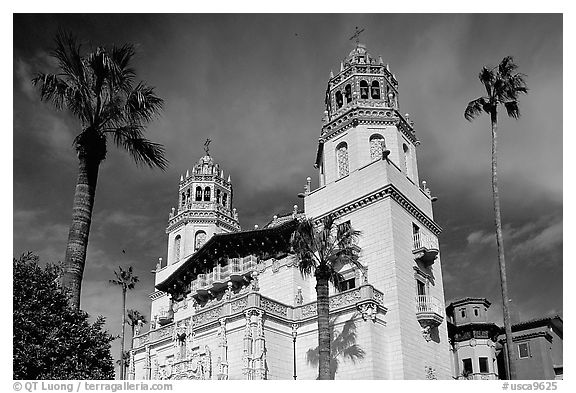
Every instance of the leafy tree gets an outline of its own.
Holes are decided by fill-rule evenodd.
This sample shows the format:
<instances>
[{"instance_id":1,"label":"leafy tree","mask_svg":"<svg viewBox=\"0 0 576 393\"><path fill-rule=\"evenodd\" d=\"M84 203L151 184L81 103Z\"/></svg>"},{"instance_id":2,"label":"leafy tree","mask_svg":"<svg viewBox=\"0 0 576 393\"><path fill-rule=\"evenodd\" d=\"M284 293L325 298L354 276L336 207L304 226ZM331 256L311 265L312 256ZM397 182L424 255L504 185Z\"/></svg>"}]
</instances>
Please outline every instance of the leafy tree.
<instances>
[{"instance_id":1,"label":"leafy tree","mask_svg":"<svg viewBox=\"0 0 576 393\"><path fill-rule=\"evenodd\" d=\"M109 48L99 47L87 53L72 35L61 31L56 35L56 47L51 54L58 62L58 71L54 73L38 73L32 82L39 89L41 100L51 102L57 110L65 109L79 120L79 131L73 142L77 154L79 166L72 213L72 222L70 227L63 269L62 286L70 291L70 304L79 309L81 288L99 168L106 156L109 141L128 152L138 165L143 164L165 170L168 163L164 155L164 146L152 142L144 137L145 126L161 111L163 100L156 95L153 88L142 82L135 83L135 70L130 65L135 54L134 45L113 46Z\"/></svg>"},{"instance_id":2,"label":"leafy tree","mask_svg":"<svg viewBox=\"0 0 576 393\"><path fill-rule=\"evenodd\" d=\"M334 379L342 359L347 359L355 363L355 362L364 358L366 353L356 342L357 338L356 325L354 320L355 316L353 316L343 324L342 331L336 331L334 327L337 318L332 318L329 323L331 340L330 353L330 373L331 379ZM319 361L318 347L313 349L309 349L306 353L307 362L313 365L317 365Z\"/></svg>"},{"instance_id":3,"label":"leafy tree","mask_svg":"<svg viewBox=\"0 0 576 393\"><path fill-rule=\"evenodd\" d=\"M71 308L68 303L67 297L58 283L60 266L49 264L42 268L38 264L38 256L28 253L13 261L13 378L26 380L77 379L114 379L114 368L109 344L114 338L103 329L106 320L100 316L91 324L87 313Z\"/></svg>"},{"instance_id":4,"label":"leafy tree","mask_svg":"<svg viewBox=\"0 0 576 393\"><path fill-rule=\"evenodd\" d=\"M124 350L125 342L125 335L126 313L126 294L128 290L134 289L135 285L139 280L138 276L134 275L132 266L129 266L128 270L125 270L121 267L119 267L119 271L114 271L116 278L108 281L112 284L120 286L122 289L122 318L121 327L122 325L121 334L121 348L120 359L124 359L126 355ZM124 370L125 368L121 361L120 368L120 379L124 379Z\"/></svg>"},{"instance_id":5,"label":"leafy tree","mask_svg":"<svg viewBox=\"0 0 576 393\"><path fill-rule=\"evenodd\" d=\"M492 136L492 182L493 206L495 217L496 236L501 283L506 340L510 349L512 345L511 319L508 306L509 300L503 237L502 230L501 215L497 173L497 142L498 120L498 108L504 106L508 116L518 120L520 116L518 101L520 95L528 93L524 74L516 72L518 67L511 56L506 56L497 67L483 67L479 75L480 82L484 85L486 95L469 102L463 116L470 122L483 112L490 116ZM510 374L510 379L516 379L515 363L511 361L511 351L507 351Z\"/></svg>"},{"instance_id":6,"label":"leafy tree","mask_svg":"<svg viewBox=\"0 0 576 393\"><path fill-rule=\"evenodd\" d=\"M338 272L344 265L348 264L354 267L364 269L359 260L360 250L356 244L361 232L352 229L348 224L336 225L332 216L327 216L318 223L311 219L305 219L300 222L292 237L292 247L299 260L299 270L303 276L315 275L316 281L317 306L318 324L318 354L319 380L331 379L330 362L329 291L329 281L338 289L343 277Z\"/></svg>"}]
</instances>

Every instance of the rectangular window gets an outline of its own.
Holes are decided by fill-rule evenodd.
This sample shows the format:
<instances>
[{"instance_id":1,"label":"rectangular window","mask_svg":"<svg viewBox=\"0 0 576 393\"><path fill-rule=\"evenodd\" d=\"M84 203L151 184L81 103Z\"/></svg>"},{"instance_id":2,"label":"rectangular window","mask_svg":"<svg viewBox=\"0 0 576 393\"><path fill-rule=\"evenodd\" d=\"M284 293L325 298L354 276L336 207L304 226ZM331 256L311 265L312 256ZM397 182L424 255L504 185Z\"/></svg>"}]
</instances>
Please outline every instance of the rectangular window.
<instances>
[{"instance_id":1,"label":"rectangular window","mask_svg":"<svg viewBox=\"0 0 576 393\"><path fill-rule=\"evenodd\" d=\"M519 358L521 359L530 357L530 352L529 343L525 342L527 343L522 343L518 344L518 346Z\"/></svg>"},{"instance_id":2,"label":"rectangular window","mask_svg":"<svg viewBox=\"0 0 576 393\"><path fill-rule=\"evenodd\" d=\"M486 357L480 357L479 360L479 369L481 373L488 373L488 358Z\"/></svg>"},{"instance_id":3,"label":"rectangular window","mask_svg":"<svg viewBox=\"0 0 576 393\"><path fill-rule=\"evenodd\" d=\"M339 287L339 291L344 291L355 288L356 287L355 282L355 278L350 278L340 283Z\"/></svg>"},{"instance_id":4,"label":"rectangular window","mask_svg":"<svg viewBox=\"0 0 576 393\"><path fill-rule=\"evenodd\" d=\"M463 373L467 375L467 374L471 374L473 372L472 365L472 360L471 358L467 358L462 360L463 364Z\"/></svg>"},{"instance_id":5,"label":"rectangular window","mask_svg":"<svg viewBox=\"0 0 576 393\"><path fill-rule=\"evenodd\" d=\"M425 296L426 294L426 290L425 283L419 280L415 280L417 281L417 295L420 296Z\"/></svg>"}]
</instances>

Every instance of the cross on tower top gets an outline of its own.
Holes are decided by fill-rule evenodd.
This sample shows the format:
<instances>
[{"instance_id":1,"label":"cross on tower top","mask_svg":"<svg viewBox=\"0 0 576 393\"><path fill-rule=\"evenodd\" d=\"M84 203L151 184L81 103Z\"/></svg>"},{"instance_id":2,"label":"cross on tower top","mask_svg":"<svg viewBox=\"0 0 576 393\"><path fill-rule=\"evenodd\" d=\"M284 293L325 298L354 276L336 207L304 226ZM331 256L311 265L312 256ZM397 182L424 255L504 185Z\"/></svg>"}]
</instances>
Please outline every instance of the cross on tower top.
<instances>
[{"instance_id":1,"label":"cross on tower top","mask_svg":"<svg viewBox=\"0 0 576 393\"><path fill-rule=\"evenodd\" d=\"M359 29L357 25L355 28L355 33L348 39L351 40L355 39L357 46L359 43L359 38L360 34L364 31L364 28L360 29Z\"/></svg>"},{"instance_id":2,"label":"cross on tower top","mask_svg":"<svg viewBox=\"0 0 576 393\"><path fill-rule=\"evenodd\" d=\"M209 145L211 142L211 140L207 138L204 144L204 149L206 153L206 155L209 155Z\"/></svg>"}]
</instances>

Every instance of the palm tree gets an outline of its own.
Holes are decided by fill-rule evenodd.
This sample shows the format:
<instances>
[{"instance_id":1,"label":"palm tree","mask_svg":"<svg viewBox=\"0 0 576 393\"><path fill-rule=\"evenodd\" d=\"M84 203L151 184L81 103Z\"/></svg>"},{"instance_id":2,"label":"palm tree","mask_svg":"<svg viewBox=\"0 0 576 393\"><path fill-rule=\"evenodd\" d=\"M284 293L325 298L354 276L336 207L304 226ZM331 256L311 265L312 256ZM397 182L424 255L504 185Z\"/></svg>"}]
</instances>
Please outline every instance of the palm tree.
<instances>
[{"instance_id":1,"label":"palm tree","mask_svg":"<svg viewBox=\"0 0 576 393\"><path fill-rule=\"evenodd\" d=\"M333 216L327 216L318 223L311 219L305 219L300 222L292 237L292 247L299 260L299 270L304 277L314 275L316 279L317 308L318 322L318 352L319 380L331 379L330 366L330 337L329 314L329 287L327 283L331 282L337 290L344 277L337 272L345 265L349 264L356 268L363 268L359 261L360 250L355 244L361 233L352 229L349 224L335 225Z\"/></svg>"},{"instance_id":2,"label":"palm tree","mask_svg":"<svg viewBox=\"0 0 576 393\"><path fill-rule=\"evenodd\" d=\"M124 345L125 335L126 313L126 294L128 290L132 290L135 286L135 285L139 280L138 276L134 275L133 272L132 266L129 266L128 270L125 270L121 267L119 267L119 271L114 271L116 278L108 281L112 284L121 286L122 290L122 320L121 327L122 325L121 336L121 354L120 358L121 360L125 358ZM120 370L120 379L124 379L124 367L121 361Z\"/></svg>"},{"instance_id":3,"label":"palm tree","mask_svg":"<svg viewBox=\"0 0 576 393\"><path fill-rule=\"evenodd\" d=\"M39 89L41 100L51 102L57 110L67 110L80 121L79 131L73 142L79 162L77 184L75 190L72 215L63 267L62 285L69 293L71 306L79 310L81 288L99 168L106 156L109 139L118 147L128 151L138 165L142 164L166 170L168 163L164 155L164 146L147 140L144 136L145 125L154 119L159 113L164 101L156 95L153 88L142 82L135 83L135 70L130 66L135 53L134 46L126 44L120 47L114 46L110 48L99 47L89 53L84 53L82 47L70 33L60 31L56 37L56 47L51 54L57 61L59 70L55 73L38 73L32 82Z\"/></svg>"},{"instance_id":4,"label":"palm tree","mask_svg":"<svg viewBox=\"0 0 576 393\"><path fill-rule=\"evenodd\" d=\"M469 102L464 114L466 120L471 121L483 112L490 115L492 136L492 179L493 205L495 216L496 237L500 272L504 319L506 339L509 350L507 350L510 380L516 378L515 364L511 361L512 336L510 316L508 305L509 300L503 239L501 217L499 194L497 182L497 149L498 107L503 105L509 117L516 119L520 117L518 102L519 94L527 94L527 89L524 74L516 72L518 67L514 62L512 57L506 56L497 67L483 67L478 76L486 91L486 95Z\"/></svg>"}]
</instances>

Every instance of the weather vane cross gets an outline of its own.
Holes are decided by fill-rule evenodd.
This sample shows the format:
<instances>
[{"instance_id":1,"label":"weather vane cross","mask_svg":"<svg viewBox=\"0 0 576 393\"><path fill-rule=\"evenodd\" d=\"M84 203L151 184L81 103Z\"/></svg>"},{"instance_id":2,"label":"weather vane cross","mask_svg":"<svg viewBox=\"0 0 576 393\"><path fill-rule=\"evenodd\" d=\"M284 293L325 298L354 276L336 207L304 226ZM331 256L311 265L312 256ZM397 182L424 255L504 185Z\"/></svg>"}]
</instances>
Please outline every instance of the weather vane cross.
<instances>
[{"instance_id":1,"label":"weather vane cross","mask_svg":"<svg viewBox=\"0 0 576 393\"><path fill-rule=\"evenodd\" d=\"M360 29L359 29L357 25L355 28L355 33L348 39L351 40L355 39L356 45L360 44L359 43L359 38L360 34L364 31L364 28Z\"/></svg>"},{"instance_id":2,"label":"weather vane cross","mask_svg":"<svg viewBox=\"0 0 576 393\"><path fill-rule=\"evenodd\" d=\"M207 155L209 155L209 145L211 142L211 140L207 138L204 144L204 149Z\"/></svg>"}]
</instances>

